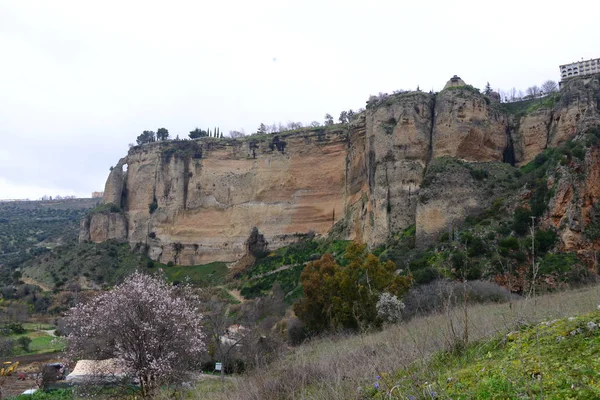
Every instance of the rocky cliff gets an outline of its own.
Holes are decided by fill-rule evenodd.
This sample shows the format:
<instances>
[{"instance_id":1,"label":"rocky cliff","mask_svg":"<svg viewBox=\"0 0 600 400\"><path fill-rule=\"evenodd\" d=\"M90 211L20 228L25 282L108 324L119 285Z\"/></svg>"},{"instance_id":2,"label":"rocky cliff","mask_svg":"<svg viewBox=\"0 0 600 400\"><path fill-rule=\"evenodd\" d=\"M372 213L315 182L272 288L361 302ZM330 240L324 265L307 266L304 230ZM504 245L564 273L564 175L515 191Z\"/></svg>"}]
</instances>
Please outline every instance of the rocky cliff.
<instances>
[{"instance_id":1,"label":"rocky cliff","mask_svg":"<svg viewBox=\"0 0 600 400\"><path fill-rule=\"evenodd\" d=\"M366 109L352 123L234 140L205 138L196 140L159 142L135 147L112 169L106 184L104 202L119 206L120 212L89 216L82 223L81 240L101 241L113 238L144 246L153 259L185 264L238 260L247 252L247 240L254 226L264 236L270 249L285 245L311 232L364 241L373 246L380 244L392 234L416 224L418 242L426 243L441 232L485 208L501 188L484 186L467 168L452 169L450 160L463 160L472 171L480 163L497 163L502 174L514 164L524 165L546 148L556 146L600 122L600 81L596 78L570 80L556 96L508 105L494 102L469 86L451 86L438 93L406 92L370 99Z\"/></svg>"}]
</instances>

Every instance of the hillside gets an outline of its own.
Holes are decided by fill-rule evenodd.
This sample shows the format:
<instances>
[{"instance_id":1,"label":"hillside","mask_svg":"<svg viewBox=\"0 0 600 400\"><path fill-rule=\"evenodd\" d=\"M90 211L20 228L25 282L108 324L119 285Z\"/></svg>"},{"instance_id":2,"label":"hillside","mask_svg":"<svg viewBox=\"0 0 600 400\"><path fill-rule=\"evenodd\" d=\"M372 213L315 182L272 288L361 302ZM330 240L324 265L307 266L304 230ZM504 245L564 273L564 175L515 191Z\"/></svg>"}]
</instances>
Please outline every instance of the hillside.
<instances>
[{"instance_id":1,"label":"hillside","mask_svg":"<svg viewBox=\"0 0 600 400\"><path fill-rule=\"evenodd\" d=\"M385 328L381 331L357 335L337 334L316 339L295 348L273 363L218 385L210 380L201 380L191 394L192 398L262 400L309 398L338 400L356 399L432 399L472 399L539 398L542 387L546 398L597 399L599 389L597 379L597 355L600 350L600 329L587 327L589 322L599 323L600 315L596 309L600 301L598 286L564 292L501 304L482 304L466 307L449 308L433 315L421 316ZM463 341L466 316L469 338L466 348Z\"/></svg>"},{"instance_id":2,"label":"hillside","mask_svg":"<svg viewBox=\"0 0 600 400\"><path fill-rule=\"evenodd\" d=\"M98 199L62 199L64 200L0 202L0 269L3 273L5 278L4 282L10 282L9 273L26 261L50 249L60 245L75 244L77 237L77 229L82 218L86 215L87 211L98 204Z\"/></svg>"}]
</instances>

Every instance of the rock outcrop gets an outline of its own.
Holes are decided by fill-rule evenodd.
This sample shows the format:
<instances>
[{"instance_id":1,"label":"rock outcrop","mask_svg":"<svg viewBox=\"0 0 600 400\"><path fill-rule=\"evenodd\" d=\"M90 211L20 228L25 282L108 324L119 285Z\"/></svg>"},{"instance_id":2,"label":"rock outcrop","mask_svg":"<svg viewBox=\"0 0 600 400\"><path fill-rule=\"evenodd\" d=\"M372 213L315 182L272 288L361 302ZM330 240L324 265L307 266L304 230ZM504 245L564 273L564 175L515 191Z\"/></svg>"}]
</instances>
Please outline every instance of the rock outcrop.
<instances>
[{"instance_id":1,"label":"rock outcrop","mask_svg":"<svg viewBox=\"0 0 600 400\"><path fill-rule=\"evenodd\" d=\"M101 241L111 239L127 240L133 245L144 245L152 259L181 264L196 264L215 261L234 261L246 255L250 235L255 227L269 250L288 244L309 233L361 240L372 246L381 245L391 234L416 224L418 241L425 243L444 231L488 206L499 188L490 188L477 182L467 167L441 173L446 179L435 179L423 187L423 178L432 175L430 169L438 160L455 159L468 164L487 162L524 164L548 147L559 145L588 127L600 123L599 110L600 85L598 77L568 81L555 99L540 99L540 104L524 102L521 108L493 102L470 86L452 85L438 94L417 91L372 97L364 111L348 125L337 125L275 135L252 136L241 139L205 139L157 142L135 147L112 170L106 183L104 201L119 206L122 212L88 217L82 224L81 240Z\"/></svg>"},{"instance_id":2,"label":"rock outcrop","mask_svg":"<svg viewBox=\"0 0 600 400\"><path fill-rule=\"evenodd\" d=\"M578 133L583 131L600 123L600 108L599 104L600 80L598 76L570 80L566 82L560 92L549 96L544 100L531 100L527 112L514 122L518 127L515 134L514 140L518 165L524 165L534 159L536 155L548 147L556 147L572 138Z\"/></svg>"}]
</instances>

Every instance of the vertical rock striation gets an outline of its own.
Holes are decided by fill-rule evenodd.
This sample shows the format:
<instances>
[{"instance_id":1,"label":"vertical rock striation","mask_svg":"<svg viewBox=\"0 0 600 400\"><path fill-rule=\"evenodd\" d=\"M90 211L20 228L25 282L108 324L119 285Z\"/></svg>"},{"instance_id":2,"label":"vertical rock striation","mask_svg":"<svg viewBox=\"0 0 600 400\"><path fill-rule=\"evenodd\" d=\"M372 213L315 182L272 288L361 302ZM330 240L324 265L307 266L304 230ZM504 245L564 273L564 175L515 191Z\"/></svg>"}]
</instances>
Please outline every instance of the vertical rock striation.
<instances>
[{"instance_id":1,"label":"vertical rock striation","mask_svg":"<svg viewBox=\"0 0 600 400\"><path fill-rule=\"evenodd\" d=\"M433 241L438 234L488 206L494 191L476 182L465 168L440 170L445 179L429 180L424 188L423 181L432 166L451 165L438 160L457 159L468 164L488 162L525 164L546 148L559 145L589 127L600 123L600 85L598 77L568 80L556 97L509 105L493 102L470 86L453 85L436 94L415 91L370 99L365 111L350 124L317 128L277 135L253 136L242 139L212 139L160 142L134 147L112 170L106 182L104 201L120 207L122 212L87 217L82 223L81 240L101 241L109 239L127 240L133 245L143 244L153 259L186 264L236 260L245 255L249 236L255 227L271 249L291 243L309 232L363 241L372 246L380 245L392 234L415 224L419 241Z\"/></svg>"}]
</instances>

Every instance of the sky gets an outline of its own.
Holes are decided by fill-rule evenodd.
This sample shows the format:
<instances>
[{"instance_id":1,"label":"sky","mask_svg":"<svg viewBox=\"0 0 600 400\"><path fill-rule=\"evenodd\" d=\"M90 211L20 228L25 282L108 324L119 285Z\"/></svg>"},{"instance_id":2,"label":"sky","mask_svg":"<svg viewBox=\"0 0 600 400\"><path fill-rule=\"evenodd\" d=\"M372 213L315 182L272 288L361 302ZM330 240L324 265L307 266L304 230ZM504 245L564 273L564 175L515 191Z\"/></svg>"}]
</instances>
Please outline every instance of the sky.
<instances>
[{"instance_id":1,"label":"sky","mask_svg":"<svg viewBox=\"0 0 600 400\"><path fill-rule=\"evenodd\" d=\"M596 29L600 2L587 0L577 2L525 0L484 1L316 0L110 1L62 1L0 0L0 199L36 199L46 195L73 195L90 198L92 191L102 191L111 166L127 153L128 147L142 131L166 127L173 136L185 137L196 127L255 132L260 123L323 121L324 114L363 107L369 95L401 89L441 90L448 79L456 74L475 87L491 86L506 91L513 87L521 90L549 79L560 80L558 65L580 60L600 57L600 30Z\"/></svg>"}]
</instances>

